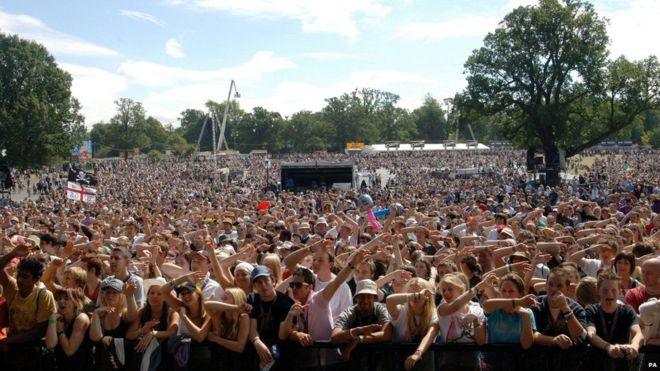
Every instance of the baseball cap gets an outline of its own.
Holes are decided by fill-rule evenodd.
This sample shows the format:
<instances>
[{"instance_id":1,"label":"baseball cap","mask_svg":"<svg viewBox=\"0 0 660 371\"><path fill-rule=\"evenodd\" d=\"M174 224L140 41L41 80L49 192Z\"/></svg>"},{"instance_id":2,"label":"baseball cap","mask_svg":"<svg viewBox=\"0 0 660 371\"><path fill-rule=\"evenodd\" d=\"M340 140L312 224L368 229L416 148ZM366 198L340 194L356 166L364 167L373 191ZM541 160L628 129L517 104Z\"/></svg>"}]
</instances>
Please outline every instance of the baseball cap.
<instances>
[{"instance_id":1,"label":"baseball cap","mask_svg":"<svg viewBox=\"0 0 660 371\"><path fill-rule=\"evenodd\" d=\"M252 270L251 275L251 281L255 281L257 278L266 276L269 277L271 276L271 272L266 266L262 265L258 265Z\"/></svg>"},{"instance_id":2,"label":"baseball cap","mask_svg":"<svg viewBox=\"0 0 660 371\"><path fill-rule=\"evenodd\" d=\"M112 277L108 277L102 281L101 285L101 289L104 290L107 288L111 288L119 292L122 292L123 290L124 285L122 281L116 278Z\"/></svg>"},{"instance_id":3,"label":"baseball cap","mask_svg":"<svg viewBox=\"0 0 660 371\"><path fill-rule=\"evenodd\" d=\"M197 257L198 258L204 259L208 262L210 262L210 258L207 253L208 252L204 251L200 250L201 251L196 251L193 256L193 258Z\"/></svg>"},{"instance_id":4,"label":"baseball cap","mask_svg":"<svg viewBox=\"0 0 660 371\"><path fill-rule=\"evenodd\" d=\"M194 283L190 282L186 282L182 284L175 288L175 292L178 294L179 294L185 290L196 291L197 289L196 285Z\"/></svg>"}]
</instances>

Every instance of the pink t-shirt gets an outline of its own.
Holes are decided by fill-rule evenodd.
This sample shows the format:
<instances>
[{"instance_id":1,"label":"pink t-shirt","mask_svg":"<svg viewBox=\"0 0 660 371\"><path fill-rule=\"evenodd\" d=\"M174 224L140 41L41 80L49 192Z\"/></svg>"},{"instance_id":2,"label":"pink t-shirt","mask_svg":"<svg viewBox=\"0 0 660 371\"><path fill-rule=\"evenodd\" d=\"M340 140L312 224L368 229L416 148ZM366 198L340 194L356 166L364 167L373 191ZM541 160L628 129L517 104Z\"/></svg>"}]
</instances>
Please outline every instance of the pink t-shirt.
<instances>
[{"instance_id":1,"label":"pink t-shirt","mask_svg":"<svg viewBox=\"0 0 660 371\"><path fill-rule=\"evenodd\" d=\"M300 331L306 332L311 336L314 341L329 340L331 336L333 324L332 318L332 314L329 301L325 300L322 294L322 290L318 292L312 292L307 302L308 306L303 314L302 318L298 321L295 327L296 331ZM306 331L305 331L305 322L307 326Z\"/></svg>"}]
</instances>

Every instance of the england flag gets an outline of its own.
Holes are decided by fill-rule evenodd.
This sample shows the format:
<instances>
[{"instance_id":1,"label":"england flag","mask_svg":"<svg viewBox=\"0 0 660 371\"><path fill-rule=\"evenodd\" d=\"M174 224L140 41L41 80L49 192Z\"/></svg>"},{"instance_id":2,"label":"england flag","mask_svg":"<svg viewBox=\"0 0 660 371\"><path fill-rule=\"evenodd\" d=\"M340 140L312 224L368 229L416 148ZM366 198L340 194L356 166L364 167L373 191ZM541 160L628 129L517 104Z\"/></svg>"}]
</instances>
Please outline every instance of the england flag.
<instances>
[{"instance_id":1,"label":"england flag","mask_svg":"<svg viewBox=\"0 0 660 371\"><path fill-rule=\"evenodd\" d=\"M68 199L73 200L80 201L86 203L94 203L96 200L96 189L90 187L82 186L81 184L73 182L67 182L67 186L66 190Z\"/></svg>"}]
</instances>

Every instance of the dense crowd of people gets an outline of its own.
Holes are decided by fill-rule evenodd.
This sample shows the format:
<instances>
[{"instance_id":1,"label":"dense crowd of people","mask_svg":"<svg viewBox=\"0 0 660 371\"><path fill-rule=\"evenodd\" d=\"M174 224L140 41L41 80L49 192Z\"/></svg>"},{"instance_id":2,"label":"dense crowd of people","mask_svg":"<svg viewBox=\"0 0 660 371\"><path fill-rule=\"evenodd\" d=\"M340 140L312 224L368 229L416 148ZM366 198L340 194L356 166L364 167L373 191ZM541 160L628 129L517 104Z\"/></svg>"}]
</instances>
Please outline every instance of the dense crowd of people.
<instances>
[{"instance_id":1,"label":"dense crowd of people","mask_svg":"<svg viewBox=\"0 0 660 371\"><path fill-rule=\"evenodd\" d=\"M280 156L267 168L260 156L225 156L209 159L116 160L96 163L97 202L83 203L66 199L66 174L53 169L40 169L38 199L8 204L0 216L0 351L4 370L178 370L211 369L233 370L338 369L509 370L531 348L559 350L533 353L526 361L536 369L635 369L643 356L649 364L655 359L652 351L640 353L641 347L660 344L660 211L659 152L650 150L592 153L571 159L567 167L575 173L558 186L545 186L528 178L524 152L504 149L483 151L401 152L350 154L322 153ZM281 161L354 161L358 170L378 174L378 181L361 190L315 189L302 193L286 192L266 182L277 178ZM473 176L460 177L442 169L476 169ZM509 344L506 352L490 345ZM584 358L586 350L597 357Z\"/></svg>"}]
</instances>

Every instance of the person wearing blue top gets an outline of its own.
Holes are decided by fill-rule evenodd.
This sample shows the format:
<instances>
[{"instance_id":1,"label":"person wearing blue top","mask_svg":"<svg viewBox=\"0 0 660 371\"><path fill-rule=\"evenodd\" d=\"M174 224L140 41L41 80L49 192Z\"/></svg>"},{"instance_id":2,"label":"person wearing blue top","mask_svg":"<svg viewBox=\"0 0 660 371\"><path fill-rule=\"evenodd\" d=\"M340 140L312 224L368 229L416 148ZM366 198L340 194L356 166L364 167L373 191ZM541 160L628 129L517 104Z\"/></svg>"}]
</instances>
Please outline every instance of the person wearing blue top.
<instances>
[{"instance_id":1,"label":"person wearing blue top","mask_svg":"<svg viewBox=\"0 0 660 371\"><path fill-rule=\"evenodd\" d=\"M524 349L528 349L532 346L536 329L534 314L530 308L537 304L536 297L532 294L524 296L525 288L523 280L518 274L511 272L501 278L499 284L499 290L501 297L486 300L482 306L487 317L488 337L488 342L492 344L519 344ZM485 353L485 362L491 370L507 369L515 360L513 355L500 352L495 353Z\"/></svg>"}]
</instances>

